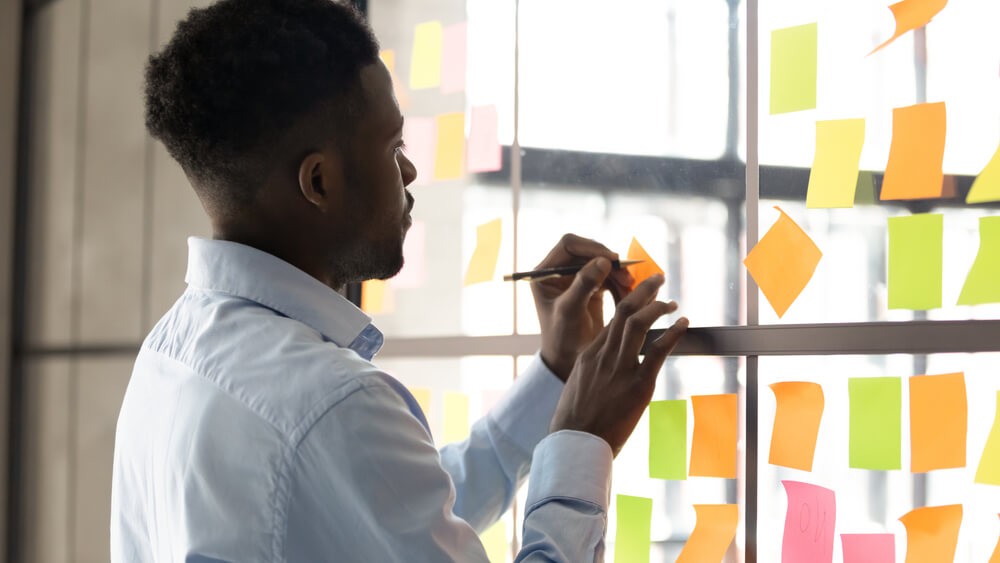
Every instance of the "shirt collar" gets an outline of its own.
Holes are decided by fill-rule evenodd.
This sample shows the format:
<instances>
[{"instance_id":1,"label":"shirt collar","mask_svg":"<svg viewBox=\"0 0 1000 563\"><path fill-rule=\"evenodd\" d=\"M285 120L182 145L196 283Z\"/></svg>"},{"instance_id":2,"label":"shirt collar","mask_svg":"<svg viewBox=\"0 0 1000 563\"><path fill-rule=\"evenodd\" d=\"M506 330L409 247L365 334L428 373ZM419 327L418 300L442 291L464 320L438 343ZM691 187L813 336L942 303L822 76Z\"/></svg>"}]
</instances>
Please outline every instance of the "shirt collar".
<instances>
[{"instance_id":1,"label":"shirt collar","mask_svg":"<svg viewBox=\"0 0 1000 563\"><path fill-rule=\"evenodd\" d=\"M253 301L303 323L318 331L326 338L342 347L350 348L369 361L381 347L384 338L381 332L373 325L370 317L337 292L294 266L266 252L235 242L188 237L189 254L187 274L185 280L190 287L222 292Z\"/></svg>"}]
</instances>

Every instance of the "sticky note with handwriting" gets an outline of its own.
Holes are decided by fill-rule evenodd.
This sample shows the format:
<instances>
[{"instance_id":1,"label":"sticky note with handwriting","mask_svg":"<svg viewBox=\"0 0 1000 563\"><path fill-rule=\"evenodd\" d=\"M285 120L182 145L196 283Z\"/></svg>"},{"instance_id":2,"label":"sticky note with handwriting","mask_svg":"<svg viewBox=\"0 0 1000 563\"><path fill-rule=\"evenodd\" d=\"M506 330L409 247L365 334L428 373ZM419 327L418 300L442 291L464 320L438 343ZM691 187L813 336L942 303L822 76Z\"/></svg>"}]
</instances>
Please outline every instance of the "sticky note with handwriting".
<instances>
[{"instance_id":1,"label":"sticky note with handwriting","mask_svg":"<svg viewBox=\"0 0 1000 563\"><path fill-rule=\"evenodd\" d=\"M939 563L954 560L963 512L963 505L949 505L916 508L899 519L905 525L907 536L906 563Z\"/></svg>"},{"instance_id":2,"label":"sticky note with handwriting","mask_svg":"<svg viewBox=\"0 0 1000 563\"><path fill-rule=\"evenodd\" d=\"M698 563L722 561L737 532L739 516L738 505L734 504L718 504L714 505L694 505L696 513L696 524L675 563Z\"/></svg>"},{"instance_id":3,"label":"sticky note with handwriting","mask_svg":"<svg viewBox=\"0 0 1000 563\"><path fill-rule=\"evenodd\" d=\"M910 408L911 468L914 473L941 469L966 467L967 399L964 372L940 375L922 375L909 378Z\"/></svg>"},{"instance_id":4,"label":"sticky note with handwriting","mask_svg":"<svg viewBox=\"0 0 1000 563\"><path fill-rule=\"evenodd\" d=\"M689 475L694 476L729 478L736 478L737 462L738 415L738 402L736 394L720 394L716 395L697 395L691 397L694 420Z\"/></svg>"},{"instance_id":5,"label":"sticky note with handwriting","mask_svg":"<svg viewBox=\"0 0 1000 563\"><path fill-rule=\"evenodd\" d=\"M770 464L799 469L811 472L819 428L824 408L824 396L822 387L819 383L790 381L774 383L769 386L774 393L777 405L770 446L769 460Z\"/></svg>"},{"instance_id":6,"label":"sticky note with handwriting","mask_svg":"<svg viewBox=\"0 0 1000 563\"><path fill-rule=\"evenodd\" d=\"M654 478L672 480L685 480L687 473L687 400L664 400L651 402L649 406L649 477Z\"/></svg>"},{"instance_id":7,"label":"sticky note with handwriting","mask_svg":"<svg viewBox=\"0 0 1000 563\"><path fill-rule=\"evenodd\" d=\"M873 377L871 378L849 378L849 466L853 468L877 470L901 469L901 380L897 377Z\"/></svg>"},{"instance_id":8,"label":"sticky note with handwriting","mask_svg":"<svg viewBox=\"0 0 1000 563\"><path fill-rule=\"evenodd\" d=\"M834 532L836 520L836 499L834 491L808 483L787 480L782 481L788 500L782 545L782 563L789 563L831 563L833 555Z\"/></svg>"}]
</instances>

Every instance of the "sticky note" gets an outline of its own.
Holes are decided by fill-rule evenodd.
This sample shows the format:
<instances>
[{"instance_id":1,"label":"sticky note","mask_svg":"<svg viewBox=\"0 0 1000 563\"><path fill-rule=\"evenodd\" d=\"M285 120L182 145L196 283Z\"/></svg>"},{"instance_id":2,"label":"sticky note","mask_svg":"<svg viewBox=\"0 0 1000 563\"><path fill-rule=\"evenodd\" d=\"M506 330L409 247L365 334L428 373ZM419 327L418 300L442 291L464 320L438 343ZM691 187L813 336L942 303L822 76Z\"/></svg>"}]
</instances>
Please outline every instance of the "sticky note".
<instances>
[{"instance_id":1,"label":"sticky note","mask_svg":"<svg viewBox=\"0 0 1000 563\"><path fill-rule=\"evenodd\" d=\"M414 90L438 87L441 80L441 74L443 39L443 27L439 21L430 21L419 24L415 27L410 70L410 88Z\"/></svg>"},{"instance_id":2,"label":"sticky note","mask_svg":"<svg viewBox=\"0 0 1000 563\"><path fill-rule=\"evenodd\" d=\"M998 539L997 545L988 563L1000 563L1000 539Z\"/></svg>"},{"instance_id":3,"label":"sticky note","mask_svg":"<svg viewBox=\"0 0 1000 563\"><path fill-rule=\"evenodd\" d=\"M636 287L643 281L653 275L657 274L664 275L664 271L656 263L635 237L633 237L628 250L626 260L641 260L644 262L626 267L633 278L633 283L632 290Z\"/></svg>"},{"instance_id":4,"label":"sticky note","mask_svg":"<svg viewBox=\"0 0 1000 563\"><path fill-rule=\"evenodd\" d=\"M510 557L510 536L507 518L503 517L486 530L480 535L480 539L486 552L488 559L491 563L505 563Z\"/></svg>"},{"instance_id":5,"label":"sticky note","mask_svg":"<svg viewBox=\"0 0 1000 563\"><path fill-rule=\"evenodd\" d=\"M865 136L865 119L842 119L816 122L816 150L807 190L807 208L853 208L859 173L859 163Z\"/></svg>"},{"instance_id":6,"label":"sticky note","mask_svg":"<svg viewBox=\"0 0 1000 563\"><path fill-rule=\"evenodd\" d=\"M686 480L687 462L687 400L665 400L651 402L649 406L649 476L653 478L673 480Z\"/></svg>"},{"instance_id":7,"label":"sticky note","mask_svg":"<svg viewBox=\"0 0 1000 563\"><path fill-rule=\"evenodd\" d=\"M396 69L396 55L394 50L390 49L386 49L379 52L379 56L382 61L390 73L390 74L394 74Z\"/></svg>"},{"instance_id":8,"label":"sticky note","mask_svg":"<svg viewBox=\"0 0 1000 563\"><path fill-rule=\"evenodd\" d=\"M887 40L874 49L869 55L875 53L888 45L907 32L924 26L938 13L946 6L948 0L904 0L889 6L896 21L895 33Z\"/></svg>"},{"instance_id":9,"label":"sticky note","mask_svg":"<svg viewBox=\"0 0 1000 563\"><path fill-rule=\"evenodd\" d=\"M812 484L788 480L782 481L788 500L782 545L782 563L831 563L833 555L834 531L836 520L836 500L834 491Z\"/></svg>"},{"instance_id":10,"label":"sticky note","mask_svg":"<svg viewBox=\"0 0 1000 563\"><path fill-rule=\"evenodd\" d=\"M443 31L441 80L440 89L442 94L462 92L465 88L467 57L467 24L463 22L445 27Z\"/></svg>"},{"instance_id":11,"label":"sticky note","mask_svg":"<svg viewBox=\"0 0 1000 563\"><path fill-rule=\"evenodd\" d=\"M737 532L738 520L738 504L721 504L719 505L695 505L696 517L696 525L676 561L678 563L698 563L722 561Z\"/></svg>"},{"instance_id":12,"label":"sticky note","mask_svg":"<svg viewBox=\"0 0 1000 563\"><path fill-rule=\"evenodd\" d=\"M999 147L991 159L977 177L971 187L966 199L966 203L980 203L985 202L1000 201L1000 147Z\"/></svg>"},{"instance_id":13,"label":"sticky note","mask_svg":"<svg viewBox=\"0 0 1000 563\"><path fill-rule=\"evenodd\" d=\"M648 498L623 495L616 495L616 511L617 515L614 563L648 563L650 555L652 500Z\"/></svg>"},{"instance_id":14,"label":"sticky note","mask_svg":"<svg viewBox=\"0 0 1000 563\"><path fill-rule=\"evenodd\" d=\"M440 115L436 118L437 136L436 153L434 163L434 180L447 180L459 178L463 175L464 147L464 113L457 112Z\"/></svg>"},{"instance_id":15,"label":"sticky note","mask_svg":"<svg viewBox=\"0 0 1000 563\"><path fill-rule=\"evenodd\" d=\"M435 155L437 140L437 127L435 119L424 117L406 117L403 128L403 138L406 144L405 154L415 166L417 173L414 185L425 185L430 184L434 173Z\"/></svg>"},{"instance_id":16,"label":"sticky note","mask_svg":"<svg viewBox=\"0 0 1000 563\"><path fill-rule=\"evenodd\" d=\"M873 205L876 203L875 190L875 181L874 174L869 171L859 171L858 180L855 192L855 198L854 205Z\"/></svg>"},{"instance_id":17,"label":"sticky note","mask_svg":"<svg viewBox=\"0 0 1000 563\"><path fill-rule=\"evenodd\" d=\"M469 400L467 395L459 392L444 392L444 439L445 443L449 443L458 442L464 440L468 437L470 428L469 419Z\"/></svg>"},{"instance_id":18,"label":"sticky note","mask_svg":"<svg viewBox=\"0 0 1000 563\"><path fill-rule=\"evenodd\" d=\"M1000 216L980 217L979 223L980 243L977 255L963 285L958 301L958 305L972 305L988 303L1000 303L1000 246Z\"/></svg>"},{"instance_id":19,"label":"sticky note","mask_svg":"<svg viewBox=\"0 0 1000 563\"><path fill-rule=\"evenodd\" d=\"M501 146L498 139L498 113L495 105L471 107L470 126L470 132L468 144L467 167L469 172L482 172L495 171L501 169Z\"/></svg>"},{"instance_id":20,"label":"sticky note","mask_svg":"<svg viewBox=\"0 0 1000 563\"><path fill-rule=\"evenodd\" d=\"M774 393L777 405L770 447L769 464L811 471L819 428L824 408L824 396L821 384L810 382L780 382L769 385Z\"/></svg>"},{"instance_id":21,"label":"sticky note","mask_svg":"<svg viewBox=\"0 0 1000 563\"><path fill-rule=\"evenodd\" d=\"M465 274L464 286L493 280L499 255L502 232L502 222L499 218L483 224L477 227L477 239L476 246Z\"/></svg>"},{"instance_id":22,"label":"sticky note","mask_svg":"<svg viewBox=\"0 0 1000 563\"><path fill-rule=\"evenodd\" d=\"M774 30L771 35L770 98L770 114L776 114L816 108L816 100L818 27L816 23L802 25Z\"/></svg>"},{"instance_id":23,"label":"sticky note","mask_svg":"<svg viewBox=\"0 0 1000 563\"><path fill-rule=\"evenodd\" d=\"M967 405L965 378L963 372L943 375L923 375L909 378L910 405L911 471L915 473L941 469L966 467Z\"/></svg>"},{"instance_id":24,"label":"sticky note","mask_svg":"<svg viewBox=\"0 0 1000 563\"><path fill-rule=\"evenodd\" d=\"M904 200L938 198L942 197L943 181L943 163L946 129L946 111L944 101L894 108L892 136L889 157L885 172L880 195L880 200Z\"/></svg>"},{"instance_id":25,"label":"sticky note","mask_svg":"<svg viewBox=\"0 0 1000 563\"><path fill-rule=\"evenodd\" d=\"M949 562L954 560L962 514L962 505L949 505L943 506L925 507L914 509L899 519L905 525L907 536L906 563L934 563Z\"/></svg>"},{"instance_id":26,"label":"sticky note","mask_svg":"<svg viewBox=\"0 0 1000 563\"><path fill-rule=\"evenodd\" d=\"M431 390L426 388L407 388L417 402L425 416L425 418L429 418L431 403Z\"/></svg>"},{"instance_id":27,"label":"sticky note","mask_svg":"<svg viewBox=\"0 0 1000 563\"><path fill-rule=\"evenodd\" d=\"M391 291L384 280L373 279L362 282L361 301L361 309L370 314L379 314L386 313L391 311L391 307L389 307Z\"/></svg>"},{"instance_id":28,"label":"sticky note","mask_svg":"<svg viewBox=\"0 0 1000 563\"><path fill-rule=\"evenodd\" d=\"M691 476L700 476L730 478L736 478L737 462L738 406L736 394L693 396L691 398L694 417L690 468L689 472Z\"/></svg>"},{"instance_id":29,"label":"sticky note","mask_svg":"<svg viewBox=\"0 0 1000 563\"><path fill-rule=\"evenodd\" d=\"M811 279L822 255L821 251L804 231L786 214L780 208L775 207L780 213L780 217L748 254L743 263L778 316L782 317Z\"/></svg>"},{"instance_id":30,"label":"sticky note","mask_svg":"<svg viewBox=\"0 0 1000 563\"><path fill-rule=\"evenodd\" d=\"M874 378L849 378L849 466L853 468L879 470L901 469L901 379L896 377L876 377Z\"/></svg>"},{"instance_id":31,"label":"sticky note","mask_svg":"<svg viewBox=\"0 0 1000 563\"><path fill-rule=\"evenodd\" d=\"M975 483L994 485L1000 485L1000 391L997 394L997 408L995 417L992 428L989 435L981 457L975 478Z\"/></svg>"},{"instance_id":32,"label":"sticky note","mask_svg":"<svg viewBox=\"0 0 1000 563\"><path fill-rule=\"evenodd\" d=\"M893 534L881 533L873 533L871 534L841 534L843 550L843 563L895 563L895 542Z\"/></svg>"},{"instance_id":33,"label":"sticky note","mask_svg":"<svg viewBox=\"0 0 1000 563\"><path fill-rule=\"evenodd\" d=\"M917 214L909 216L888 217L888 308L895 309L927 310L940 307L942 302L943 246L943 214Z\"/></svg>"}]
</instances>

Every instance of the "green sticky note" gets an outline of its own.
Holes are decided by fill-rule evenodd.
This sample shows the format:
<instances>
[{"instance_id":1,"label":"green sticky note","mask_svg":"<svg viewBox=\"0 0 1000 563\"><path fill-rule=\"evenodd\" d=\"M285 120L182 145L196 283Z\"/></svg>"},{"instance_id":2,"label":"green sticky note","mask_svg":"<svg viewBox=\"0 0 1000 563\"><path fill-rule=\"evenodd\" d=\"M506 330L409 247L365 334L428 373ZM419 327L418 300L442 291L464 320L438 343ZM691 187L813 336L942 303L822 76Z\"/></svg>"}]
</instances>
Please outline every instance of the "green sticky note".
<instances>
[{"instance_id":1,"label":"green sticky note","mask_svg":"<svg viewBox=\"0 0 1000 563\"><path fill-rule=\"evenodd\" d=\"M1000 216L980 217L979 229L980 233L980 245L978 253L964 284L958 300L959 305L971 305L989 303L1000 303Z\"/></svg>"},{"instance_id":2,"label":"green sticky note","mask_svg":"<svg viewBox=\"0 0 1000 563\"><path fill-rule=\"evenodd\" d=\"M859 173L859 162L865 138L865 119L843 119L843 120L816 121L816 150L807 190L807 208L853 208Z\"/></svg>"},{"instance_id":3,"label":"green sticky note","mask_svg":"<svg viewBox=\"0 0 1000 563\"><path fill-rule=\"evenodd\" d=\"M896 377L880 377L876 378L849 378L849 466L853 468L877 470L901 469L901 379Z\"/></svg>"},{"instance_id":4,"label":"green sticky note","mask_svg":"<svg viewBox=\"0 0 1000 563\"><path fill-rule=\"evenodd\" d=\"M888 218L889 251L888 262L888 308L893 309L926 310L941 307L942 302L943 224L943 214L918 214L909 216L892 217Z\"/></svg>"},{"instance_id":5,"label":"green sticky note","mask_svg":"<svg viewBox=\"0 0 1000 563\"><path fill-rule=\"evenodd\" d=\"M817 58L818 28L816 22L772 31L771 42L770 93L770 114L776 114L816 108Z\"/></svg>"},{"instance_id":6,"label":"green sticky note","mask_svg":"<svg viewBox=\"0 0 1000 563\"><path fill-rule=\"evenodd\" d=\"M623 495L617 495L616 502L617 519L614 558L614 563L648 563L650 559L652 500L648 498Z\"/></svg>"},{"instance_id":7,"label":"green sticky note","mask_svg":"<svg viewBox=\"0 0 1000 563\"><path fill-rule=\"evenodd\" d=\"M651 478L674 480L686 480L687 462L686 454L687 444L687 400L666 400L651 402L649 406L650 412L649 420L650 428L649 451L649 474Z\"/></svg>"}]
</instances>

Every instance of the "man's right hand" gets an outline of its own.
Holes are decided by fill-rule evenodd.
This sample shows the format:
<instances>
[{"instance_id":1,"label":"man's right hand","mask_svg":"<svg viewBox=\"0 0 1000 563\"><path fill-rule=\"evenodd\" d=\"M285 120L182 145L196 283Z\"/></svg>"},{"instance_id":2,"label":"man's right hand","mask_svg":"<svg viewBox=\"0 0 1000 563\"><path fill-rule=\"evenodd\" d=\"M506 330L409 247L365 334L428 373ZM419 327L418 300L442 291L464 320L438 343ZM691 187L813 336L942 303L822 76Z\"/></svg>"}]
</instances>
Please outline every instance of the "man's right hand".
<instances>
[{"instance_id":1,"label":"man's right hand","mask_svg":"<svg viewBox=\"0 0 1000 563\"><path fill-rule=\"evenodd\" d=\"M673 312L678 308L675 302L665 303L654 300L659 287L664 283L663 277L658 275L646 280L619 303L613 319L578 357L558 403L551 425L551 431L576 430L593 434L605 440L610 446L614 455L618 454L635 427L652 397L657 375L665 360L687 329L688 320L682 317L658 339L647 347L643 361L639 363L639 353L651 325L662 316Z\"/></svg>"}]
</instances>

